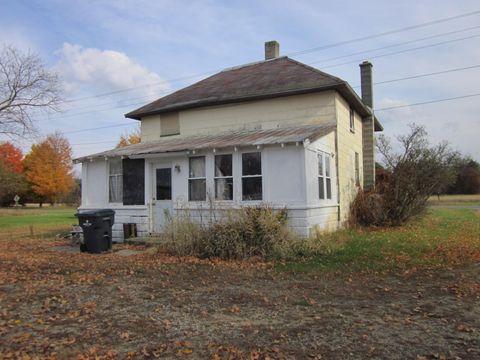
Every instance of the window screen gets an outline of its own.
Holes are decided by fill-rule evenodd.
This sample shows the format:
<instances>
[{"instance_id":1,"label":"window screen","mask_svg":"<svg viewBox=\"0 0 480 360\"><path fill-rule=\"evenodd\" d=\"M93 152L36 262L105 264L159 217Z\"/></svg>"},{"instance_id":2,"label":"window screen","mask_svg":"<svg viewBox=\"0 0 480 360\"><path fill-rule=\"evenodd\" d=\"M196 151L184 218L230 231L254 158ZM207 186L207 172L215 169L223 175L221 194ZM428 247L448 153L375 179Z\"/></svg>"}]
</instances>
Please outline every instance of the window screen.
<instances>
[{"instance_id":1,"label":"window screen","mask_svg":"<svg viewBox=\"0 0 480 360\"><path fill-rule=\"evenodd\" d=\"M122 163L122 159L113 159L109 161L109 203L122 203L123 199L123 184L122 177L123 179Z\"/></svg>"},{"instance_id":2,"label":"window screen","mask_svg":"<svg viewBox=\"0 0 480 360\"><path fill-rule=\"evenodd\" d=\"M233 200L233 174L232 167L233 169L232 155L228 154L229 155L215 155L215 171L214 175L215 189L215 199L220 200Z\"/></svg>"},{"instance_id":3,"label":"window screen","mask_svg":"<svg viewBox=\"0 0 480 360\"><path fill-rule=\"evenodd\" d=\"M246 153L242 154L242 200L262 200L262 180L261 157L261 152L256 152L254 153Z\"/></svg>"},{"instance_id":4,"label":"window screen","mask_svg":"<svg viewBox=\"0 0 480 360\"><path fill-rule=\"evenodd\" d=\"M206 182L205 159L204 155L199 157L193 157L189 158L189 201L206 201Z\"/></svg>"},{"instance_id":5,"label":"window screen","mask_svg":"<svg viewBox=\"0 0 480 360\"><path fill-rule=\"evenodd\" d=\"M319 199L332 199L331 168L331 157L328 153L319 152L318 155L318 181L319 195Z\"/></svg>"}]
</instances>

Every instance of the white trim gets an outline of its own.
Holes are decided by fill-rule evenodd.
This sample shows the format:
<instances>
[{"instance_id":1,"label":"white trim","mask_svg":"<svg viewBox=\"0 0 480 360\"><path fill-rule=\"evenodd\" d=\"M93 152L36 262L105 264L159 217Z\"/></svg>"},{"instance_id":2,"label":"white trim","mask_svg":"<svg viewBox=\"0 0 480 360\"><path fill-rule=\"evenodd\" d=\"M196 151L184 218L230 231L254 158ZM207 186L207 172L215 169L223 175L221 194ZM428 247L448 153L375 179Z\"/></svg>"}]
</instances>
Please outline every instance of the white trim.
<instances>
[{"instance_id":1,"label":"white trim","mask_svg":"<svg viewBox=\"0 0 480 360\"><path fill-rule=\"evenodd\" d=\"M179 152L156 153L148 154L130 155L126 156L131 159L146 159L165 158L179 156L185 156L187 153L183 151L179 151Z\"/></svg>"},{"instance_id":2,"label":"white trim","mask_svg":"<svg viewBox=\"0 0 480 360\"><path fill-rule=\"evenodd\" d=\"M213 149L213 184L213 198L215 202L227 202L232 203L235 199L235 193L234 172L234 157L232 153L221 153L219 154L215 153L215 149ZM217 199L216 188L216 180L219 179L231 179L232 181L232 199ZM231 160L231 175L227 176L217 176L215 175L216 169L216 157L219 156L230 156Z\"/></svg>"},{"instance_id":3,"label":"white trim","mask_svg":"<svg viewBox=\"0 0 480 360\"><path fill-rule=\"evenodd\" d=\"M108 207L108 208L122 210L146 210L148 206L144 205L129 205L123 206L125 205L111 204L106 204L106 206L101 206L97 205L91 206L82 206L77 209L79 210L100 209L104 209Z\"/></svg>"},{"instance_id":4,"label":"white trim","mask_svg":"<svg viewBox=\"0 0 480 360\"><path fill-rule=\"evenodd\" d=\"M334 204L328 204L306 205L298 205L276 204L269 204L258 200L256 201L248 202L248 206L267 205L274 209L300 210L306 210L326 208L335 208L340 206L338 203ZM209 207L202 206L199 202L198 202L188 204L193 206L184 207L176 206L173 207L174 210L207 210L211 211L212 209ZM224 207L218 207L213 210L215 210L241 209L245 207L245 203L232 203L226 204L223 202L219 202L215 205L229 205Z\"/></svg>"},{"instance_id":5,"label":"white trim","mask_svg":"<svg viewBox=\"0 0 480 360\"><path fill-rule=\"evenodd\" d=\"M265 185L265 154L263 149L247 150L240 152L240 171L239 175L240 179L240 197L239 199L240 203L248 203L249 205L255 202L260 202L265 201L266 196ZM262 181L262 199L243 200L243 178L257 178L260 177ZM251 153L260 153L261 169L261 174L249 175L243 175L243 155Z\"/></svg>"},{"instance_id":6,"label":"white trim","mask_svg":"<svg viewBox=\"0 0 480 360\"><path fill-rule=\"evenodd\" d=\"M208 179L207 164L207 158L211 157L210 156L206 156L210 154L198 155L193 152L191 153L195 156L187 156L188 163L187 178L187 198L188 202L200 202L204 203L207 202L209 196L208 186L208 182L207 177ZM190 180L205 180L205 199L203 200L190 200ZM190 177L190 160L193 158L203 158L204 162L204 174L206 174L202 177Z\"/></svg>"}]
</instances>

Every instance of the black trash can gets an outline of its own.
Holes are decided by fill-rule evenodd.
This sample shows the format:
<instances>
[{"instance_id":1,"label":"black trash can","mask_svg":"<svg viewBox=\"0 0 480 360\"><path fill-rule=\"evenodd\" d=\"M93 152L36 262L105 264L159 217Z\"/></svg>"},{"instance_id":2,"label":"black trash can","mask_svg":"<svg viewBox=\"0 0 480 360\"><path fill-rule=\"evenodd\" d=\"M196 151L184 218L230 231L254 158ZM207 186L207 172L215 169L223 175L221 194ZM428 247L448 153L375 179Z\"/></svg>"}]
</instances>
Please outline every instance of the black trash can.
<instances>
[{"instance_id":1,"label":"black trash can","mask_svg":"<svg viewBox=\"0 0 480 360\"><path fill-rule=\"evenodd\" d=\"M114 223L114 218L115 212L110 209L101 209L88 211L75 214L79 220L79 224L83 231L83 244L80 245L80 249L83 253L85 251L91 253L101 253L110 250L112 246L112 227Z\"/></svg>"}]
</instances>

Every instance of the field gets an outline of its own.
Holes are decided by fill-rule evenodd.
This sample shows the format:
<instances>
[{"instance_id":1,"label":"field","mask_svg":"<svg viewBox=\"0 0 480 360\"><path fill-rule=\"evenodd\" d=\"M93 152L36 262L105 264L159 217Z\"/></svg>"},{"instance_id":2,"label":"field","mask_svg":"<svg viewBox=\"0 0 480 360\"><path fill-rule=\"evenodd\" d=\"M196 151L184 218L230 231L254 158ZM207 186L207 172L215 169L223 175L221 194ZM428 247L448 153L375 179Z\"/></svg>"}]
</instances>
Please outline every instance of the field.
<instances>
[{"instance_id":1,"label":"field","mask_svg":"<svg viewBox=\"0 0 480 360\"><path fill-rule=\"evenodd\" d=\"M29 208L16 208L0 209L0 236L8 239L30 236L32 230L35 237L46 237L70 230L73 224L78 224L78 220L74 216L77 209L65 207Z\"/></svg>"},{"instance_id":2,"label":"field","mask_svg":"<svg viewBox=\"0 0 480 360\"><path fill-rule=\"evenodd\" d=\"M428 201L430 205L435 205L440 206L449 205L458 206L471 205L480 206L480 194L476 194L474 195L441 195L440 197L434 196L430 197L429 201Z\"/></svg>"},{"instance_id":3,"label":"field","mask_svg":"<svg viewBox=\"0 0 480 360\"><path fill-rule=\"evenodd\" d=\"M234 262L170 257L139 246L116 245L112 253L100 255L81 254L62 239L20 237L12 240L2 236L0 240L0 358L15 358L102 359L130 358L141 359L165 358L218 359L406 359L480 359L480 213L471 209L435 209L428 217L409 226L397 229L366 231L345 231L322 239L324 252L313 257L281 263L270 263L257 260ZM70 215L64 212L63 223L49 225L55 232L70 223ZM18 226L0 226L0 234L7 234Z\"/></svg>"}]
</instances>

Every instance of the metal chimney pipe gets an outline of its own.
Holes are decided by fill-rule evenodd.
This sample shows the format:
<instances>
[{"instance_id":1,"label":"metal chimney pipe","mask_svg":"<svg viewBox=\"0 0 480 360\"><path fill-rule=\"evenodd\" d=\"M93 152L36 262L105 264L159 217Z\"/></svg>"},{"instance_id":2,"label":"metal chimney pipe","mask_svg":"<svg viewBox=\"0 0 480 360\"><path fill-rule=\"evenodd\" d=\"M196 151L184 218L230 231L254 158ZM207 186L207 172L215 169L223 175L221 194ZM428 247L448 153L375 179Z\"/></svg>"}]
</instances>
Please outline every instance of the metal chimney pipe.
<instances>
[{"instance_id":1,"label":"metal chimney pipe","mask_svg":"<svg viewBox=\"0 0 480 360\"><path fill-rule=\"evenodd\" d=\"M373 79L372 70L373 66L369 61L365 61L360 64L361 86L361 94L363 103L373 109Z\"/></svg>"}]
</instances>

